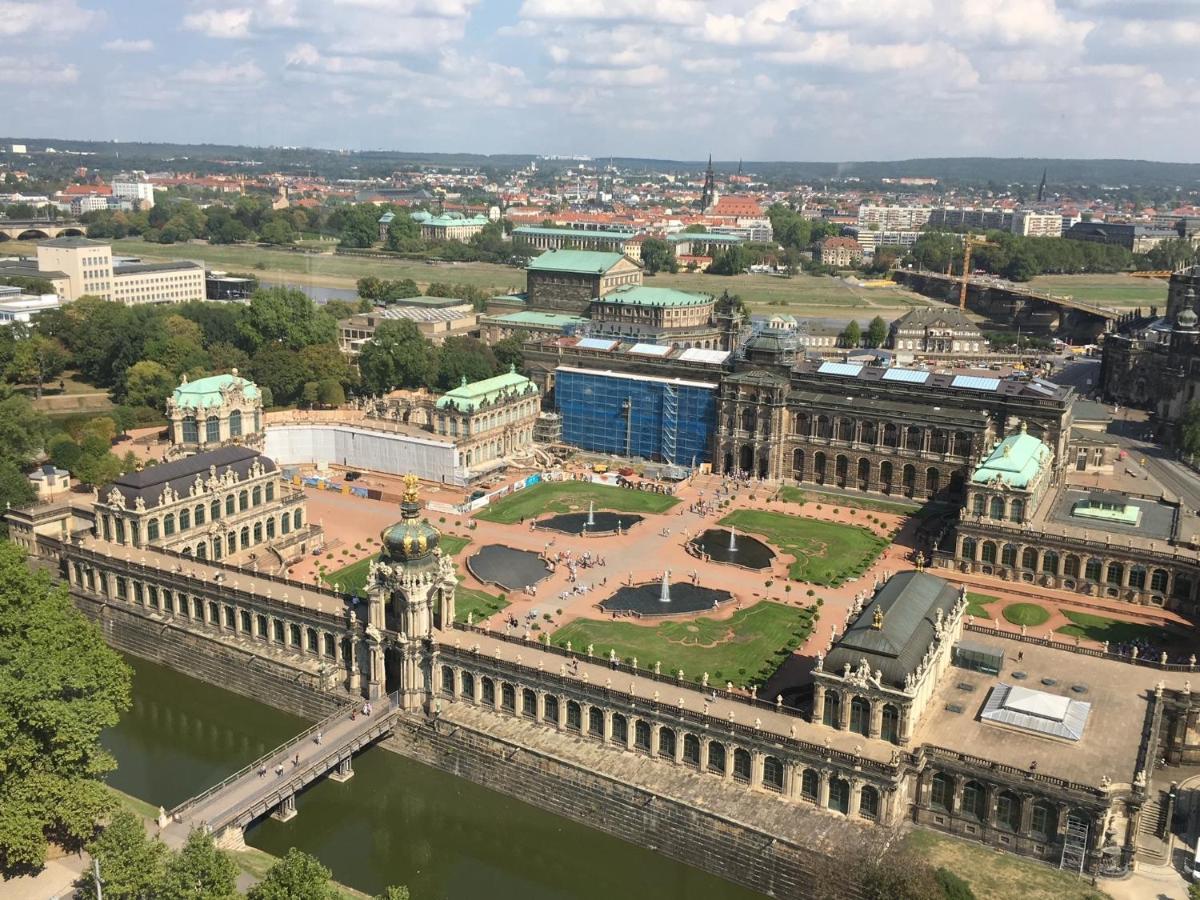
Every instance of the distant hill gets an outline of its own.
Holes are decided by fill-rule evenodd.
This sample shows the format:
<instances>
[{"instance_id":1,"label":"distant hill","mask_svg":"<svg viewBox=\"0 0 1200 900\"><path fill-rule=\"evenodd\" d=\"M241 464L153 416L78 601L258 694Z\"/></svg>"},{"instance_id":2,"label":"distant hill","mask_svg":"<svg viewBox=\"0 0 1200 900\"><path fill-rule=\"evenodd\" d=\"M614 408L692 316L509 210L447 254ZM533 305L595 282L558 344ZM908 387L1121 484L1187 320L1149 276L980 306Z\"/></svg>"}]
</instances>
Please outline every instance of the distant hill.
<instances>
[{"instance_id":1,"label":"distant hill","mask_svg":"<svg viewBox=\"0 0 1200 900\"><path fill-rule=\"evenodd\" d=\"M343 151L315 148L256 147L234 145L155 142L103 142L50 138L0 137L0 160L11 143L24 143L33 153L47 148L95 154L93 165L106 170L113 167L207 171L225 167L218 163L258 161L262 170L304 172L331 178L357 178L387 176L398 166L472 167L505 170L525 166L536 159L540 169L563 169L579 165L572 160L543 160L535 154L426 153L417 151ZM1140 187L1193 190L1200 186L1200 163L1172 163L1143 160L1031 158L950 157L883 161L743 161L743 170L770 180L823 181L851 177L874 183L884 178L931 177L945 183L979 186L1038 183L1045 168L1050 185L1065 187ZM671 160L612 157L618 167L649 172L697 172L704 168L708 160ZM740 161L714 161L714 168L725 173L735 171ZM597 157L595 164L607 164L608 157Z\"/></svg>"}]
</instances>

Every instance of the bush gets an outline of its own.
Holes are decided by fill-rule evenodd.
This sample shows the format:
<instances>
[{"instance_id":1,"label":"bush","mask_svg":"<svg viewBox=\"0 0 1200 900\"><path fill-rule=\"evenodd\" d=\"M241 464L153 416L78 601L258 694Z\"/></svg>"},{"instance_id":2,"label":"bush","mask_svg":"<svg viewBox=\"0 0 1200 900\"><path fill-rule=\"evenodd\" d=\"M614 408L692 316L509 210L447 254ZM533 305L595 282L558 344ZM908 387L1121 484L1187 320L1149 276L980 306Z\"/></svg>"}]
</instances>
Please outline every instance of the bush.
<instances>
[{"instance_id":1,"label":"bush","mask_svg":"<svg viewBox=\"0 0 1200 900\"><path fill-rule=\"evenodd\" d=\"M935 879L943 891L946 900L975 900L975 896L968 882L942 866L935 871Z\"/></svg>"},{"instance_id":2,"label":"bush","mask_svg":"<svg viewBox=\"0 0 1200 900\"><path fill-rule=\"evenodd\" d=\"M807 590L806 594L809 598L815 595L815 590L811 588Z\"/></svg>"}]
</instances>

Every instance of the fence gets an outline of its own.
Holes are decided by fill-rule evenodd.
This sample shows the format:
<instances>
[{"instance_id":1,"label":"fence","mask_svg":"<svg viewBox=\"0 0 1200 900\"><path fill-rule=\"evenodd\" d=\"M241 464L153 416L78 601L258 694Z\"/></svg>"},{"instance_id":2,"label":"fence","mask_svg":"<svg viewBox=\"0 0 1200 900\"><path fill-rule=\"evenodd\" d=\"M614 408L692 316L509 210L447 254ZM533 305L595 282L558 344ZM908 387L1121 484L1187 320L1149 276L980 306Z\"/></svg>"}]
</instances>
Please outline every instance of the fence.
<instances>
[{"instance_id":1,"label":"fence","mask_svg":"<svg viewBox=\"0 0 1200 900\"><path fill-rule=\"evenodd\" d=\"M1181 672L1196 672L1197 659L1193 653L1188 663L1175 663L1137 656L1123 654L1057 641L1044 637L1005 631L993 627L976 624L966 624L965 630L986 635L1099 658L1108 659L1159 670Z\"/></svg>"}]
</instances>

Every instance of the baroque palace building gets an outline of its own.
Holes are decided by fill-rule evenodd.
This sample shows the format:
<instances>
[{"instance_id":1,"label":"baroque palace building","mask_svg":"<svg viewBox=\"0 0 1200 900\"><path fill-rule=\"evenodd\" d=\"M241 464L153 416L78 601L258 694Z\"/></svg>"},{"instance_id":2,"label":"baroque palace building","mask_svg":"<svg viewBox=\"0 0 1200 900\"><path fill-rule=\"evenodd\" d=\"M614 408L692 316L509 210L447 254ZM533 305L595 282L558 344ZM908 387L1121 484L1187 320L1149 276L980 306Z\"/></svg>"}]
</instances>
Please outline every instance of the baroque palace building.
<instances>
[{"instance_id":1,"label":"baroque palace building","mask_svg":"<svg viewBox=\"0 0 1200 900\"><path fill-rule=\"evenodd\" d=\"M891 827L907 820L1084 871L1110 869L1131 863L1158 760L1197 762L1200 752L1192 727L1200 708L1188 689L1189 666L1132 665L1097 653L1041 646L965 624L964 594L928 572L898 574L864 595L818 662L814 700L755 697L709 686L706 673L665 673L543 645L536 640L455 622L456 575L435 528L423 517L414 477L409 477L398 523L384 532L380 559L370 568L365 601L221 560L198 558L144 537L136 547L120 502L48 504L7 514L14 539L33 554L57 565L76 601L118 645L147 641L178 666L194 652L240 689L242 675L269 670L294 687L341 698L397 696L404 714L444 735L502 729L506 740L602 772L609 754L644 758L648 778L670 771L712 785L722 798L745 794L763 800L740 808L748 814L780 801L793 805L798 816L817 815ZM190 493L192 505L219 500L222 524L229 495L240 512L240 492L274 469L266 460L213 462L226 448L169 465L196 468L163 482L155 509L175 508L172 494ZM997 662L995 669L962 661L963 631L982 631L992 638L975 656ZM1084 688L1074 694L1039 689L1051 675ZM1008 676L1015 658L1028 676L1025 685ZM250 466L234 479L223 466ZM124 542L118 540L116 521L125 521Z\"/></svg>"},{"instance_id":2,"label":"baroque palace building","mask_svg":"<svg viewBox=\"0 0 1200 900\"><path fill-rule=\"evenodd\" d=\"M256 384L240 377L235 367L230 373L210 376L189 382L186 376L167 400L166 413L169 422L168 431L172 445L172 454L179 455L214 449L231 444L245 445L259 449L263 447L262 396Z\"/></svg>"}]
</instances>

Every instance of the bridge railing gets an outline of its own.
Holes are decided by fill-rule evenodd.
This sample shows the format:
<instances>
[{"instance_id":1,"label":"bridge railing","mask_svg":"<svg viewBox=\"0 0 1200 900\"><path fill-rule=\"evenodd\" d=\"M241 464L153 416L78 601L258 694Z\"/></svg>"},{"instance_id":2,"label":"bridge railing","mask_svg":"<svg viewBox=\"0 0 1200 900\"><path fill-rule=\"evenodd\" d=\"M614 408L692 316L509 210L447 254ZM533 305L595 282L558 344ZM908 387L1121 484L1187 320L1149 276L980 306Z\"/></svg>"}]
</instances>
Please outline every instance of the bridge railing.
<instances>
[{"instance_id":1,"label":"bridge railing","mask_svg":"<svg viewBox=\"0 0 1200 900\"><path fill-rule=\"evenodd\" d=\"M217 795L223 790L247 775L256 772L263 766L281 757L287 751L315 737L317 732L327 730L331 724L347 717L351 711L362 705L361 701L355 700L314 724L303 732L271 750L248 764L219 783L177 805L167 813L172 820L189 809L199 805ZM399 708L399 691L389 696L388 708L384 712L391 712Z\"/></svg>"}]
</instances>

